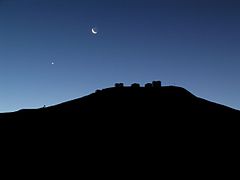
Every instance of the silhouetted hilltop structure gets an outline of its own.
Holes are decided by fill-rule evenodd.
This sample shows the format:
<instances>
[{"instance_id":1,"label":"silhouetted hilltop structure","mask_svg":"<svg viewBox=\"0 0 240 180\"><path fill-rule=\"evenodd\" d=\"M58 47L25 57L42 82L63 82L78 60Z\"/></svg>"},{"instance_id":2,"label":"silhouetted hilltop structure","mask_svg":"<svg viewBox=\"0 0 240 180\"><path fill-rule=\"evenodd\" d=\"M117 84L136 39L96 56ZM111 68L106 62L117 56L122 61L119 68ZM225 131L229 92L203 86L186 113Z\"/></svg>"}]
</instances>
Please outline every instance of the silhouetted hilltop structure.
<instances>
[{"instance_id":1,"label":"silhouetted hilltop structure","mask_svg":"<svg viewBox=\"0 0 240 180\"><path fill-rule=\"evenodd\" d=\"M89 122L93 120L98 123L106 120L112 123L116 122L120 120L122 124L125 120L128 123L136 123L144 120L149 122L151 121L165 123L174 120L180 121L189 120L194 121L199 120L204 121L207 119L218 120L222 118L226 120L233 119L239 119L240 115L239 111L199 98L195 96L183 88L172 86L168 86L162 87L160 81L154 81L151 83L147 83L143 88L139 84L135 83L130 86L126 86L122 83L116 83L114 87L98 90L94 93L84 97L54 106L37 109L27 110L21 110L16 112L0 114L0 126L3 127L7 126L14 127L22 127L35 126L33 127L64 125L76 125Z\"/></svg>"},{"instance_id":2,"label":"silhouetted hilltop structure","mask_svg":"<svg viewBox=\"0 0 240 180\"><path fill-rule=\"evenodd\" d=\"M223 156L227 149L230 149L227 155L227 159L234 159L235 157L229 158L229 154L232 155L239 136L239 126L240 112L236 110L196 97L185 89L180 87L170 86L162 87L160 82L148 83L142 88L138 83L127 87L122 83L115 84L115 87L103 89L84 97L49 107L29 110L22 110L12 113L0 114L0 124L1 130L6 129L13 129L10 134L15 136L8 142L13 142L12 139L19 139L22 146L22 141L27 139L30 147L35 142L37 148L41 148L44 150L34 154L47 159L52 159L52 155L56 154L56 162L62 161L67 159L66 165L71 164L70 160L83 164L83 167L88 167L92 173L92 165L94 165L96 170L103 172L102 168L108 173L110 172L116 175L120 174L125 177L129 176L129 171L134 177L139 176L149 179L151 176L155 177L159 175L159 162L163 168L162 170L168 175L173 173L178 175L184 172L196 174L204 174L205 178L209 173L201 168L203 167L212 171L213 167L219 170L222 166ZM23 132L28 135L22 137ZM51 154L48 150L53 149ZM210 158L211 163L208 162Z\"/></svg>"},{"instance_id":3,"label":"silhouetted hilltop structure","mask_svg":"<svg viewBox=\"0 0 240 180\"><path fill-rule=\"evenodd\" d=\"M121 88L124 87L124 83L115 83L115 87L117 88Z\"/></svg>"},{"instance_id":4,"label":"silhouetted hilltop structure","mask_svg":"<svg viewBox=\"0 0 240 180\"><path fill-rule=\"evenodd\" d=\"M152 81L152 83L146 83L144 87L146 87L151 88L149 87L154 88L160 88L161 86L161 81ZM115 83L115 88L123 88L124 86L124 83ZM132 83L130 87L141 87L139 83ZM124 87L128 87L129 86L126 86Z\"/></svg>"}]
</instances>

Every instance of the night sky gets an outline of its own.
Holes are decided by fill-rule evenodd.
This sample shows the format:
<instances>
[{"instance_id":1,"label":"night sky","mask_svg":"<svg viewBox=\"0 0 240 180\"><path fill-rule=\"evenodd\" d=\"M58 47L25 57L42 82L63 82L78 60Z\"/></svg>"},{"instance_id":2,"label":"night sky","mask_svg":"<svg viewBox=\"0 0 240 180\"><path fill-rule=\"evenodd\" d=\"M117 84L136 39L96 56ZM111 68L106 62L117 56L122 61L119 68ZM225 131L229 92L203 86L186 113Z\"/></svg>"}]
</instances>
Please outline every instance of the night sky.
<instances>
[{"instance_id":1,"label":"night sky","mask_svg":"<svg viewBox=\"0 0 240 180\"><path fill-rule=\"evenodd\" d=\"M183 87L198 96L240 110L240 0L234 0L0 0L0 112L15 111L24 108L40 108L44 105L49 106L90 94L96 90L111 86L116 82L122 82L126 84L138 82L142 85L153 80L161 80L163 85L174 85ZM97 35L90 32L94 26L97 30Z\"/></svg>"}]
</instances>

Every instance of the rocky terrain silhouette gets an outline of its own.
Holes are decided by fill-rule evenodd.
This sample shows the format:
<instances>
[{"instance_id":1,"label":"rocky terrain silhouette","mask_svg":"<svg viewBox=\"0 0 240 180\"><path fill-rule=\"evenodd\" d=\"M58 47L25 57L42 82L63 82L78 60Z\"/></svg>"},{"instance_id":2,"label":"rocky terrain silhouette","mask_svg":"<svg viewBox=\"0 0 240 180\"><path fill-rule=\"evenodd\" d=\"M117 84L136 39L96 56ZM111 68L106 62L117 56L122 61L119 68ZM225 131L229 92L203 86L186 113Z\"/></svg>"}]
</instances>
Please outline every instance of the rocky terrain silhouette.
<instances>
[{"instance_id":1,"label":"rocky terrain silhouette","mask_svg":"<svg viewBox=\"0 0 240 180\"><path fill-rule=\"evenodd\" d=\"M148 178L166 175L170 177L191 176L205 177L211 174L215 175L222 169L226 170L230 163L229 159L235 159L238 152L238 145L240 112L225 106L211 102L195 96L185 89L180 87L170 86L161 87L161 82L146 83L145 88L136 83L128 87L119 82L113 87L99 90L87 96L53 106L36 109L24 109L16 112L0 114L0 123L1 131L8 130L8 134L4 136L12 147L12 157L22 147L28 147L29 151L24 150L23 154L30 159L37 158L37 162L47 162L51 159L55 167L64 171L70 167L71 172L69 176L79 176L80 170L89 175L96 174L100 176L137 177ZM81 165L78 169L76 164Z\"/></svg>"},{"instance_id":2,"label":"rocky terrain silhouette","mask_svg":"<svg viewBox=\"0 0 240 180\"><path fill-rule=\"evenodd\" d=\"M225 106L211 102L195 96L185 89L180 87L172 86L168 86L162 87L160 81L155 81L152 83L148 83L143 87L136 83L135 83L130 86L125 86L121 83L116 83L114 87L107 88L102 90L96 90L96 92L84 97L49 107L45 107L37 109L25 109L10 113L4 113L0 114L0 125L2 128L7 127L13 128L36 129L43 129L48 128L52 129L57 128L75 128L87 125L96 126L125 126L129 125L134 126L140 126L144 124L155 127L158 124L167 124L171 122L182 123L186 122L195 123L207 121L210 123L217 121L219 122L231 120L238 120L240 116L240 112Z\"/></svg>"}]
</instances>

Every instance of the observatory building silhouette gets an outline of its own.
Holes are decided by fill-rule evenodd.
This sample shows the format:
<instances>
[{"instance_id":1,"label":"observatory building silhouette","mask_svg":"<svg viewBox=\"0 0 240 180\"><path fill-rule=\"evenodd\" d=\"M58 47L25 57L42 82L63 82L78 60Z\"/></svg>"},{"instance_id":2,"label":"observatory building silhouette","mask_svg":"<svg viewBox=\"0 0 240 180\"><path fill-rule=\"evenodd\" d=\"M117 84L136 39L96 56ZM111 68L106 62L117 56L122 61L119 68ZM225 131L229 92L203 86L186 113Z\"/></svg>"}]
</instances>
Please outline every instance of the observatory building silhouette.
<instances>
[{"instance_id":1,"label":"observatory building silhouette","mask_svg":"<svg viewBox=\"0 0 240 180\"><path fill-rule=\"evenodd\" d=\"M146 88L161 88L162 86L161 81L152 81L152 83L147 83L143 86ZM124 86L124 83L115 83L115 88L120 88L127 87L129 86ZM132 83L130 87L134 88L138 88L141 87L139 83Z\"/></svg>"}]
</instances>

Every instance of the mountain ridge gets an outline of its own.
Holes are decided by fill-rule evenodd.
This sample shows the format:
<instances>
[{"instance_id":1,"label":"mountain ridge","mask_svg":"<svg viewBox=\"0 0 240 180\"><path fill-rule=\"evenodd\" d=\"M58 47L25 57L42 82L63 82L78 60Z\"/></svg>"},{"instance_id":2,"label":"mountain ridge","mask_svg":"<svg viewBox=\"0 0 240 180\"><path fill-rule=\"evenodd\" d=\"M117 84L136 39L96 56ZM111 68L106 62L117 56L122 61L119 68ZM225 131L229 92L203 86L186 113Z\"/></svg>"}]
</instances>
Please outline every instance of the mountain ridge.
<instances>
[{"instance_id":1,"label":"mountain ridge","mask_svg":"<svg viewBox=\"0 0 240 180\"><path fill-rule=\"evenodd\" d=\"M96 93L91 93L88 95L63 102L50 106L46 107L46 106L40 108L30 109L22 109L12 112L0 113L1 114L8 114L15 113L23 111L27 111L44 109L48 109L57 108L66 105L75 103L79 103L80 101L84 101L85 99L90 98L95 96L96 98L96 94L101 95L108 93L108 95L109 95L115 91L115 93L124 92L125 90L125 93L137 93L135 92L141 93L145 91L148 91L148 93L156 93L156 91L161 91L162 95L168 91L167 93L170 94L171 92L173 96L174 92L176 96L179 95L184 96L190 98L196 98L207 103L210 103L220 107L235 111L240 111L238 110L219 103L213 102L200 97L196 96L184 88L183 87L173 86L163 86L159 88L153 88L139 87L135 87L128 86L124 87L112 87L106 88L99 90L99 89L94 92Z\"/></svg>"},{"instance_id":2,"label":"mountain ridge","mask_svg":"<svg viewBox=\"0 0 240 180\"><path fill-rule=\"evenodd\" d=\"M184 163L188 164L188 171L195 172L197 168L202 174L202 166L212 169L212 164L207 162L210 160L216 162L214 167L222 167L223 154L227 159L234 159L238 153L239 126L240 112L236 110L197 97L185 89L180 87L167 87L147 88L137 87L113 87L99 90L89 95L53 106L43 108L28 110L21 110L13 113L5 114L0 114L0 129L8 131L7 141L15 145L16 140L19 145L13 148L15 150L23 146L23 142L26 142L26 147L31 147L36 143L37 155L41 155L43 152L43 157L51 158L52 154L49 154L49 148L54 154L58 153L56 162L62 161L62 158L74 160L85 164L98 162L101 168L103 163L107 162L112 172L117 169L122 172L121 167L135 168L142 171L151 170L155 168L159 169L156 164L160 162L166 167L173 164L180 164L174 169L178 170ZM172 173L172 167L169 172Z\"/></svg>"},{"instance_id":3,"label":"mountain ridge","mask_svg":"<svg viewBox=\"0 0 240 180\"><path fill-rule=\"evenodd\" d=\"M42 127L45 123L54 126L59 123L60 124L78 124L77 122L83 121L87 122L88 120L95 119L115 120L120 119L123 121L129 119L132 121L140 120L142 118L149 119L162 120L166 118L170 119L197 120L197 119L206 120L206 118L221 119L239 119L240 111L231 108L226 106L203 99L196 96L182 87L172 86L142 87L135 85L127 87L119 86L106 88L101 90L97 90L93 93L86 96L68 101L52 106L35 109L24 109L10 113L0 113L0 126L15 124L18 127L27 126L31 127L34 123L36 128L40 123ZM21 125L22 122L25 125Z\"/></svg>"}]
</instances>

